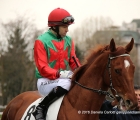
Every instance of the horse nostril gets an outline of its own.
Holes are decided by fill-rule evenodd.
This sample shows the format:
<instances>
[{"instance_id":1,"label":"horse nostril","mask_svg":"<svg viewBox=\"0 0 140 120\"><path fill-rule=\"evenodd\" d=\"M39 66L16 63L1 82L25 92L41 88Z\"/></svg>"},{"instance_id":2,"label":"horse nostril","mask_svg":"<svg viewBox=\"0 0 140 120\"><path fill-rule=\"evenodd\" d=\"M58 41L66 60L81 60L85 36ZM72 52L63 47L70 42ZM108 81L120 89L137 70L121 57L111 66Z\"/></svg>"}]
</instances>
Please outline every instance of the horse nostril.
<instances>
[{"instance_id":1,"label":"horse nostril","mask_svg":"<svg viewBox=\"0 0 140 120\"><path fill-rule=\"evenodd\" d=\"M131 105L131 101L130 100L126 100L126 103L129 107Z\"/></svg>"}]
</instances>

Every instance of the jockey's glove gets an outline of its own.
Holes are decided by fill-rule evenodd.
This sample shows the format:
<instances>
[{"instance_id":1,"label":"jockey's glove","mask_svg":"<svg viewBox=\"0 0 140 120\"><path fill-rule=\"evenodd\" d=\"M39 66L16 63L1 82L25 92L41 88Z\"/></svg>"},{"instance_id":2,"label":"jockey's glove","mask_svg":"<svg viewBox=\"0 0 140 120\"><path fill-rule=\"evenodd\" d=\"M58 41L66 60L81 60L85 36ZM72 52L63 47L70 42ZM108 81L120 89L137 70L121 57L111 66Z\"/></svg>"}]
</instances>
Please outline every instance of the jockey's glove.
<instances>
[{"instance_id":1,"label":"jockey's glove","mask_svg":"<svg viewBox=\"0 0 140 120\"><path fill-rule=\"evenodd\" d=\"M66 70L62 71L60 73L60 78L70 78L71 80L73 73L73 72L69 70L68 71Z\"/></svg>"}]
</instances>

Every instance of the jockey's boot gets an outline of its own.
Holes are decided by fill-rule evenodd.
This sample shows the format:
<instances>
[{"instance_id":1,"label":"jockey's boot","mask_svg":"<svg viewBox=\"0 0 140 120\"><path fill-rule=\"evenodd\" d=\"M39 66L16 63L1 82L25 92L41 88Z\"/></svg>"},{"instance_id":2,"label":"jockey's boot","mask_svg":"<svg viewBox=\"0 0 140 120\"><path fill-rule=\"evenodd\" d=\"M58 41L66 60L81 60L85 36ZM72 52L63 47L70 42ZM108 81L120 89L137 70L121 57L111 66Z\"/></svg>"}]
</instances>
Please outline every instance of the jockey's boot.
<instances>
[{"instance_id":1,"label":"jockey's boot","mask_svg":"<svg viewBox=\"0 0 140 120\"><path fill-rule=\"evenodd\" d=\"M44 98L39 104L36 108L36 110L32 113L36 120L45 120L47 111L49 107L50 103L51 104L56 100L68 92L67 90L59 86L58 86L54 88L53 89L45 98L44 96Z\"/></svg>"}]
</instances>

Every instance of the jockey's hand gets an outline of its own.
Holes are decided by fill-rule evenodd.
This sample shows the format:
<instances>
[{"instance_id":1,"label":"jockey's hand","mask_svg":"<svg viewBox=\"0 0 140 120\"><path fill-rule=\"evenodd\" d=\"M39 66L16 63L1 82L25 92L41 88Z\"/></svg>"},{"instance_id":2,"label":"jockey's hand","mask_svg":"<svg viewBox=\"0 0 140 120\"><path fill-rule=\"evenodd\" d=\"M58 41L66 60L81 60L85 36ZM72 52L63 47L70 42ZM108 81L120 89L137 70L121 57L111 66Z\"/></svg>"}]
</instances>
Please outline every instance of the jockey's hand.
<instances>
[{"instance_id":1,"label":"jockey's hand","mask_svg":"<svg viewBox=\"0 0 140 120\"><path fill-rule=\"evenodd\" d=\"M69 78L71 79L73 75L73 72L69 70L68 77Z\"/></svg>"},{"instance_id":2,"label":"jockey's hand","mask_svg":"<svg viewBox=\"0 0 140 120\"><path fill-rule=\"evenodd\" d=\"M61 71L60 74L60 78L70 78L71 80L73 73L73 72L69 70L70 71L65 70L63 71Z\"/></svg>"}]
</instances>

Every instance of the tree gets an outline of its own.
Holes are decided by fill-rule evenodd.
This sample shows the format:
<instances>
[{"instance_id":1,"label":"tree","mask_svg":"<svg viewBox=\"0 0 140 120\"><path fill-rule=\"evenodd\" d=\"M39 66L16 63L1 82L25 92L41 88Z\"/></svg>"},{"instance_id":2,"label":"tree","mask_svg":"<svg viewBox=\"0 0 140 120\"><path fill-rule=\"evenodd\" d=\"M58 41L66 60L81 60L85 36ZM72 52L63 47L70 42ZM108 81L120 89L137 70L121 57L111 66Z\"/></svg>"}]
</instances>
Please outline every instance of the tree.
<instances>
[{"instance_id":1,"label":"tree","mask_svg":"<svg viewBox=\"0 0 140 120\"><path fill-rule=\"evenodd\" d=\"M79 48L77 44L75 46L76 55L78 58L80 62L82 62L84 55L84 54Z\"/></svg>"},{"instance_id":2,"label":"tree","mask_svg":"<svg viewBox=\"0 0 140 120\"><path fill-rule=\"evenodd\" d=\"M92 17L89 17L84 20L83 21L81 25L82 26L77 27L74 31L70 33L74 40L75 40L75 44L76 43L78 48L82 55L83 56L79 59L83 60L83 57L86 55L88 50L93 47L94 43L93 36L93 34L99 30L103 30L108 29L106 28L110 26L114 23L113 22L110 18L100 17L99 18L91 16Z\"/></svg>"},{"instance_id":3,"label":"tree","mask_svg":"<svg viewBox=\"0 0 140 120\"><path fill-rule=\"evenodd\" d=\"M0 80L2 88L2 92L4 105L8 102L13 98L19 94L25 91L32 90L35 88L34 85L35 81L34 74L35 68L34 63L31 59L30 52L30 46L28 46L31 40L32 42L34 38L34 37L38 35L35 35L35 30L37 30L34 25L21 17L17 17L19 18L6 24L2 24L5 31L5 33L3 37L3 39L5 38L7 42L7 49L3 50L5 51L1 56L0 60L1 72ZM33 51L33 47L32 45L32 49Z\"/></svg>"}]
</instances>

